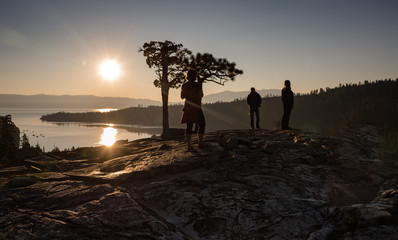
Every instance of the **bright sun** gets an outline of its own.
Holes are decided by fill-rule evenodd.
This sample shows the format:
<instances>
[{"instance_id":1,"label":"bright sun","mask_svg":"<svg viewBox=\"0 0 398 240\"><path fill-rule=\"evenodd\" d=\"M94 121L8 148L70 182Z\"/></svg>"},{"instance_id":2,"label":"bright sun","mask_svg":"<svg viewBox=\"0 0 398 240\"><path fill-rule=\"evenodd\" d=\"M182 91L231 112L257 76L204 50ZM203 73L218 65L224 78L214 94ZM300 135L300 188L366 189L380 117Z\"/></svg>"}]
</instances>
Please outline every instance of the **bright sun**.
<instances>
[{"instance_id":1,"label":"bright sun","mask_svg":"<svg viewBox=\"0 0 398 240\"><path fill-rule=\"evenodd\" d=\"M100 75L106 80L108 80L112 81L118 78L121 74L121 69L119 64L114 60L106 60L100 64L99 71Z\"/></svg>"}]
</instances>

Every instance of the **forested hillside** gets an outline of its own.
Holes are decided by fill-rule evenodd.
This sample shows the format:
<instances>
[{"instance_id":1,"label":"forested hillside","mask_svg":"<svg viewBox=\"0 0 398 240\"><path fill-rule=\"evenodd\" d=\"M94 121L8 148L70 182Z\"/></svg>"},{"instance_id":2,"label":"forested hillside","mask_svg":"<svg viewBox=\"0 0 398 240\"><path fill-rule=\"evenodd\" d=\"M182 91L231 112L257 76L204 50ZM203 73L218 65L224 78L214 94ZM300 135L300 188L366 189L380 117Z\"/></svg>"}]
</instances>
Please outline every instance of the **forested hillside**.
<instances>
[{"instance_id":1,"label":"forested hillside","mask_svg":"<svg viewBox=\"0 0 398 240\"><path fill-rule=\"evenodd\" d=\"M329 88L312 91L309 95L295 95L295 105L291 118L291 127L327 133L332 133L343 127L348 127L353 124L371 124L386 129L398 129L396 122L398 118L398 80L385 79L372 82L367 82L356 84L341 85L333 89ZM150 126L161 126L161 107L152 106L150 107L134 107L107 113L92 112L88 113L68 113L62 112L43 116L41 120L63 122L101 122L127 124L134 124ZM207 130L211 131L224 129L249 128L248 106L244 100L225 103L203 104L207 125ZM280 97L263 98L263 103L260 109L261 119L260 127L270 129L280 128L280 121L282 114L282 103ZM174 127L185 127L179 124L182 105L171 105L169 109L170 125Z\"/></svg>"}]
</instances>

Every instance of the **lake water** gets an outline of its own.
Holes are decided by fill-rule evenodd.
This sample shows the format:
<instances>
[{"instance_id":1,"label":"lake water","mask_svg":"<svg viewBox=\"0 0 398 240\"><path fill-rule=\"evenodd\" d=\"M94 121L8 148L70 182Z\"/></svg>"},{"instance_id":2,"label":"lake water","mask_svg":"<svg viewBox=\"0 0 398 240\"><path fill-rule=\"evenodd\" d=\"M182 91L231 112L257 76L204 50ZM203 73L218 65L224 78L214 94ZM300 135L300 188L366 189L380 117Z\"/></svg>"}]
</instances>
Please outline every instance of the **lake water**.
<instances>
[{"instance_id":1,"label":"lake water","mask_svg":"<svg viewBox=\"0 0 398 240\"><path fill-rule=\"evenodd\" d=\"M105 145L110 146L116 141L128 139L130 141L138 139L151 137L152 135L161 133L161 128L148 128L136 126L124 125L119 125L110 123L106 124L72 123L58 123L41 121L40 116L61 111L71 112L101 111L93 109L65 109L61 110L57 109L32 109L10 108L0 108L0 116L8 115L12 115L12 120L20 130L22 136L24 132L29 140L30 144L34 146L38 144L47 151L50 151L57 147L61 150L80 147L89 147Z\"/></svg>"}]
</instances>

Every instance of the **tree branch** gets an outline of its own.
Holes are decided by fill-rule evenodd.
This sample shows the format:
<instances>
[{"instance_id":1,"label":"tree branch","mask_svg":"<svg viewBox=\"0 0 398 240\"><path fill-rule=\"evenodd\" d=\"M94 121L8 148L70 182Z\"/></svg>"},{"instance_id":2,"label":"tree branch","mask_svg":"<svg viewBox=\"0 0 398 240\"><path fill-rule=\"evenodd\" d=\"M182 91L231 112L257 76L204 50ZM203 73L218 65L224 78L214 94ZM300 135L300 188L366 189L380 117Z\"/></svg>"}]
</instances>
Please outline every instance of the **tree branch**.
<instances>
[{"instance_id":1,"label":"tree branch","mask_svg":"<svg viewBox=\"0 0 398 240\"><path fill-rule=\"evenodd\" d=\"M203 81L213 82L220 85L224 86L224 85L226 81L221 82L221 79L219 83L218 81L211 79L206 79Z\"/></svg>"}]
</instances>

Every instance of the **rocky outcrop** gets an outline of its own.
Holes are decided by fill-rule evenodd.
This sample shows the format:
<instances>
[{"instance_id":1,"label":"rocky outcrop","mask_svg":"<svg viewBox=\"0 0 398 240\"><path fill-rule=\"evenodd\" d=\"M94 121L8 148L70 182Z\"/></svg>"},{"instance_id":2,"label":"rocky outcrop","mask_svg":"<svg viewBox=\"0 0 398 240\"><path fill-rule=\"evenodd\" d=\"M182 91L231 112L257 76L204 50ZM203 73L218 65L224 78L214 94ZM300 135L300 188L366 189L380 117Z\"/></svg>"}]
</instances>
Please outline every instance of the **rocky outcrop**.
<instances>
[{"instance_id":1,"label":"rocky outcrop","mask_svg":"<svg viewBox=\"0 0 398 240\"><path fill-rule=\"evenodd\" d=\"M194 151L187 151L185 141L148 139L120 143L111 148L95 148L79 149L74 152L43 156L27 160L24 168L3 169L0 173L0 238L9 239L242 239L392 239L397 236L398 178L396 156L385 151L383 141L377 129L364 126L347 132L347 137L327 137L299 130L283 131L260 130L253 133L247 130L222 131L206 134L206 140L210 145L206 148L195 147Z\"/></svg>"}]
</instances>

